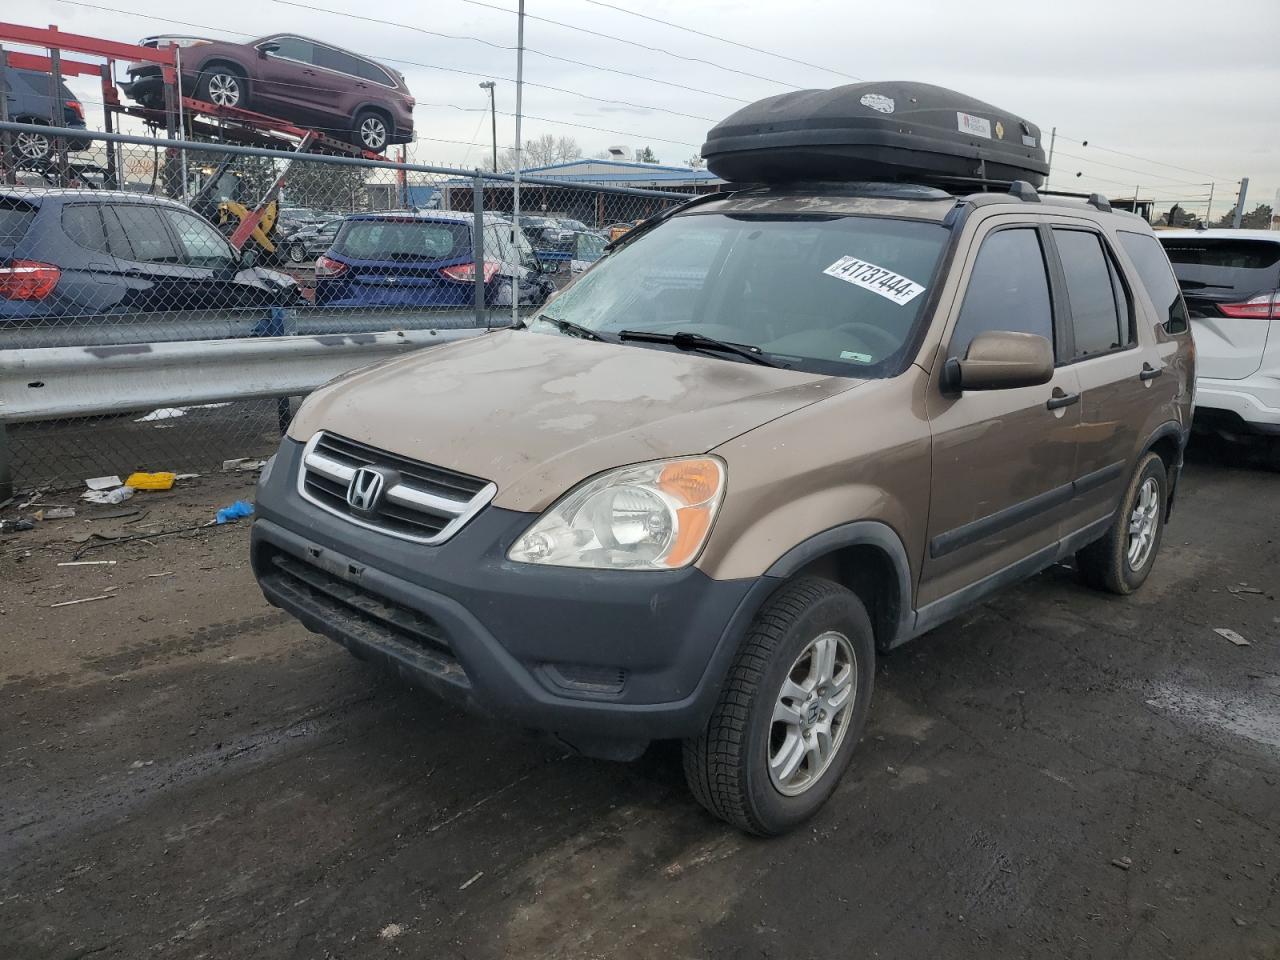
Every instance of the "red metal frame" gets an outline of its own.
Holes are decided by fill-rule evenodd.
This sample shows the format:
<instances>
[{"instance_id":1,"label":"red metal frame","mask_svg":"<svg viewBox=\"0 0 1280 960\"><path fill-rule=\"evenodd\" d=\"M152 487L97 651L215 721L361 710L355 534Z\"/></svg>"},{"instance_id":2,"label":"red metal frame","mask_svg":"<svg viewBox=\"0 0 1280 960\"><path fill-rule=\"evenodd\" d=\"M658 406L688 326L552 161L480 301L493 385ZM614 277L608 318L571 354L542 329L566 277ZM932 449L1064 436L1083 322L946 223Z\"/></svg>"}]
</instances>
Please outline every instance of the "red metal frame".
<instances>
[{"instance_id":1,"label":"red metal frame","mask_svg":"<svg viewBox=\"0 0 1280 960\"><path fill-rule=\"evenodd\" d=\"M45 29L4 22L0 22L0 42L11 42L88 54L116 60L145 61L171 67L176 63L174 47L152 48L63 32L53 25Z\"/></svg>"},{"instance_id":2,"label":"red metal frame","mask_svg":"<svg viewBox=\"0 0 1280 960\"><path fill-rule=\"evenodd\" d=\"M46 73L52 73L52 60L47 57L11 51L6 51L7 64L12 68L30 70ZM59 64L60 71L63 76L72 75L86 75L99 76L101 69L101 64L90 64L78 61L62 59Z\"/></svg>"}]
</instances>

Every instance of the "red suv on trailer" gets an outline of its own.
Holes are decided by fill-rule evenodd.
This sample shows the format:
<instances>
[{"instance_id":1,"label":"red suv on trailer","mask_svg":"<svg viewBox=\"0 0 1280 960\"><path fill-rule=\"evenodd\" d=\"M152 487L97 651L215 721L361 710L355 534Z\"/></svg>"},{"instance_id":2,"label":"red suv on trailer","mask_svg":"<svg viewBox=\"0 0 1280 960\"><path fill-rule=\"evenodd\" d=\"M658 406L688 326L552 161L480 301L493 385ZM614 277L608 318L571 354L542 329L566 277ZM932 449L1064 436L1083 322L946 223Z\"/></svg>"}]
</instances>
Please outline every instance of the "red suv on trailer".
<instances>
[{"instance_id":1,"label":"red suv on trailer","mask_svg":"<svg viewBox=\"0 0 1280 960\"><path fill-rule=\"evenodd\" d=\"M365 150L380 151L390 144L413 140L413 99L401 74L372 60L334 46L292 34L281 33L243 44L186 37L149 37L140 42L145 46L181 45L183 91L217 106L249 109L350 141ZM160 66L136 61L128 66L130 81L123 86L126 94L145 107L159 109L165 104Z\"/></svg>"}]
</instances>

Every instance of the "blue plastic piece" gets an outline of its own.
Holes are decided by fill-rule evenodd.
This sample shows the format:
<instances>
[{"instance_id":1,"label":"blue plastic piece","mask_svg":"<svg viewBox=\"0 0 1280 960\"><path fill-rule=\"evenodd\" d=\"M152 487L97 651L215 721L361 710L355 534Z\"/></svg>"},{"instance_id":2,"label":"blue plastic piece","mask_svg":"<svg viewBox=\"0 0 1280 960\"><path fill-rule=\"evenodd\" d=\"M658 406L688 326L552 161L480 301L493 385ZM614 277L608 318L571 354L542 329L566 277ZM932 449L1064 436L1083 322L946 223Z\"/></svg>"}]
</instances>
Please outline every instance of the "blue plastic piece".
<instances>
[{"instance_id":1,"label":"blue plastic piece","mask_svg":"<svg viewBox=\"0 0 1280 960\"><path fill-rule=\"evenodd\" d=\"M221 525L254 515L254 505L248 501L240 500L217 511L216 524Z\"/></svg>"}]
</instances>

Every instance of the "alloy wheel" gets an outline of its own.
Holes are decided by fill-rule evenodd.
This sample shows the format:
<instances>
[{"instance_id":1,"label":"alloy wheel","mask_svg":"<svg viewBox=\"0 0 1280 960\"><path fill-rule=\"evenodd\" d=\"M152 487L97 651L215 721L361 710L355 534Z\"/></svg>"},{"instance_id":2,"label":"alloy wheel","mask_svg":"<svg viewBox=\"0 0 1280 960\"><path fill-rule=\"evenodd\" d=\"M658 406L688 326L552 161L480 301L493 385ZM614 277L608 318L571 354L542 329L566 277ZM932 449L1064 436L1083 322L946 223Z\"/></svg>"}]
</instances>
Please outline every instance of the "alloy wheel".
<instances>
[{"instance_id":1,"label":"alloy wheel","mask_svg":"<svg viewBox=\"0 0 1280 960\"><path fill-rule=\"evenodd\" d=\"M29 160L41 160L46 158L51 151L51 143L49 138L41 134L25 133L19 133L15 140L15 147L20 156Z\"/></svg>"},{"instance_id":2,"label":"alloy wheel","mask_svg":"<svg viewBox=\"0 0 1280 960\"><path fill-rule=\"evenodd\" d=\"M1138 571L1147 563L1154 546L1159 520L1160 505L1159 500L1159 485L1154 477L1148 477L1140 487L1129 521L1126 557L1130 569Z\"/></svg>"},{"instance_id":3,"label":"alloy wheel","mask_svg":"<svg viewBox=\"0 0 1280 960\"><path fill-rule=\"evenodd\" d=\"M242 93L240 82L234 75L221 73L211 75L208 82L208 93L210 101L216 105L226 107L235 107L239 105Z\"/></svg>"},{"instance_id":4,"label":"alloy wheel","mask_svg":"<svg viewBox=\"0 0 1280 960\"><path fill-rule=\"evenodd\" d=\"M857 687L857 664L850 641L844 634L829 630L811 641L790 668L776 700L770 728L768 766L770 779L777 790L787 796L801 795L819 781L837 754L846 734Z\"/></svg>"},{"instance_id":5,"label":"alloy wheel","mask_svg":"<svg viewBox=\"0 0 1280 960\"><path fill-rule=\"evenodd\" d=\"M361 143L367 148L373 150L380 149L385 146L388 138L387 127L383 120L376 116L368 116L361 123L359 133Z\"/></svg>"}]
</instances>

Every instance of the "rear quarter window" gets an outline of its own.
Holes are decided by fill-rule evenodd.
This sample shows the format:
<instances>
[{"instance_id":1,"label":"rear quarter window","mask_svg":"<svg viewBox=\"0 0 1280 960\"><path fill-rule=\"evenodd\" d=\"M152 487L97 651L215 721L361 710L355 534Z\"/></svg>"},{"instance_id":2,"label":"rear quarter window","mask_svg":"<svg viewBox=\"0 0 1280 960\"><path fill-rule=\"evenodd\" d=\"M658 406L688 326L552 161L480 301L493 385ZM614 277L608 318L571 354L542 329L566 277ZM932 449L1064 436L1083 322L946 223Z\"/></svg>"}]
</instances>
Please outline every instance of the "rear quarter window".
<instances>
[{"instance_id":1,"label":"rear quarter window","mask_svg":"<svg viewBox=\"0 0 1280 960\"><path fill-rule=\"evenodd\" d=\"M1179 285L1163 248L1153 235L1128 231L1117 231L1117 237L1137 270L1139 280L1149 296L1166 331L1171 334L1185 333L1189 328L1188 314Z\"/></svg>"},{"instance_id":2,"label":"rear quarter window","mask_svg":"<svg viewBox=\"0 0 1280 960\"><path fill-rule=\"evenodd\" d=\"M102 252L107 251L107 240L98 204L70 204L63 207L62 216L62 225L64 233L75 243L82 248Z\"/></svg>"},{"instance_id":3,"label":"rear quarter window","mask_svg":"<svg viewBox=\"0 0 1280 960\"><path fill-rule=\"evenodd\" d=\"M12 248L24 237L36 213L37 208L20 200L9 198L0 198L0 248Z\"/></svg>"}]
</instances>

